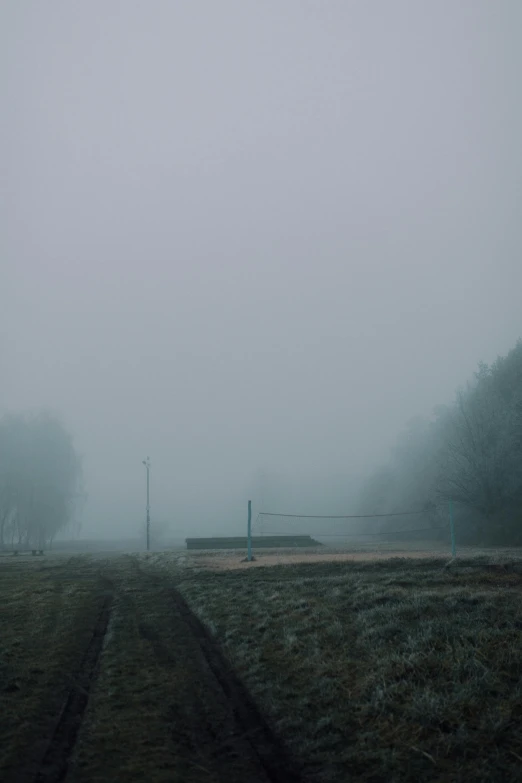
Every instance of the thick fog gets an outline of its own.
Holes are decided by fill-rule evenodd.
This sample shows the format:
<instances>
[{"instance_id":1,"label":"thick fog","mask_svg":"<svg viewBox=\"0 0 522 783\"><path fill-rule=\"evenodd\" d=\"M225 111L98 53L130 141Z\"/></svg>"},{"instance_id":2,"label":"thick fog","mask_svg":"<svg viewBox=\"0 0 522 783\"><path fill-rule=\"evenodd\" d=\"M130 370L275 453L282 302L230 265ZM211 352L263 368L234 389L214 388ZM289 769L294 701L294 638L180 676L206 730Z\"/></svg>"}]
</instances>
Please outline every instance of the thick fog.
<instances>
[{"instance_id":1,"label":"thick fog","mask_svg":"<svg viewBox=\"0 0 522 783\"><path fill-rule=\"evenodd\" d=\"M151 455L151 518L179 535L242 532L248 497L259 495L264 475L319 493L294 491L296 511L320 513L324 501L349 514L352 489L366 470L384 458L405 421L451 399L478 365L508 351L522 333L522 166L521 53L522 5L518 0L406 1L294 0L89 0L5 0L2 4L2 204L0 413L46 407L62 416L83 458L87 503L82 516L84 537L136 536L144 530L145 456Z\"/></svg>"}]
</instances>

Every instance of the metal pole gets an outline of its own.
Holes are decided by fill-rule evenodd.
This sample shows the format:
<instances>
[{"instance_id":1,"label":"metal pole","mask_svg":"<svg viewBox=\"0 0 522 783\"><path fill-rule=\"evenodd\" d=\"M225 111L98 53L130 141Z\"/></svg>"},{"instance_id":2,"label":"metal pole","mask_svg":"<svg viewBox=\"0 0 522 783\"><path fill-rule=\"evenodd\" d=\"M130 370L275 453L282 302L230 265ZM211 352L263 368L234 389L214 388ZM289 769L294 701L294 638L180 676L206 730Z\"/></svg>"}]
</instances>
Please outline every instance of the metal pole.
<instances>
[{"instance_id":1,"label":"metal pole","mask_svg":"<svg viewBox=\"0 0 522 783\"><path fill-rule=\"evenodd\" d=\"M146 499L146 545L147 551L150 551L150 459L148 456L143 462L146 468L146 479L147 483L146 490L147 494Z\"/></svg>"},{"instance_id":2,"label":"metal pole","mask_svg":"<svg viewBox=\"0 0 522 783\"><path fill-rule=\"evenodd\" d=\"M260 535L264 537L264 528L262 514L265 504L265 494L266 476L263 471L262 476L261 493L260 508L260 512L259 516L260 520Z\"/></svg>"},{"instance_id":3,"label":"metal pole","mask_svg":"<svg viewBox=\"0 0 522 783\"><path fill-rule=\"evenodd\" d=\"M252 559L252 553L251 530L251 499L248 502L248 517L247 540L247 544L248 548L247 555L247 560L250 562Z\"/></svg>"},{"instance_id":4,"label":"metal pole","mask_svg":"<svg viewBox=\"0 0 522 783\"><path fill-rule=\"evenodd\" d=\"M149 465L147 465L147 551L150 551L150 492L149 488L150 478L150 474Z\"/></svg>"},{"instance_id":5,"label":"metal pole","mask_svg":"<svg viewBox=\"0 0 522 783\"><path fill-rule=\"evenodd\" d=\"M453 509L453 504L451 499L449 503L450 527L451 539L452 559L456 557L456 550L455 531Z\"/></svg>"}]
</instances>

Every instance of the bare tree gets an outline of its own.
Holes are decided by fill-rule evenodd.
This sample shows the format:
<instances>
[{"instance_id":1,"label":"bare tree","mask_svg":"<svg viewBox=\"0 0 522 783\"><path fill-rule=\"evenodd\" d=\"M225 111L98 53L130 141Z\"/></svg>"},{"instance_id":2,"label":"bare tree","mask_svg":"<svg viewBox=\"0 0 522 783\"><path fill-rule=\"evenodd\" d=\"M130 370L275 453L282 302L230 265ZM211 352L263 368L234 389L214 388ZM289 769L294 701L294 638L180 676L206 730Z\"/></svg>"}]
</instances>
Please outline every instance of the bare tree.
<instances>
[{"instance_id":1,"label":"bare tree","mask_svg":"<svg viewBox=\"0 0 522 783\"><path fill-rule=\"evenodd\" d=\"M456 404L446 418L444 444L441 454L439 488L441 495L461 503L477 513L476 522L480 538L484 540L486 531L501 521L503 511L512 504L522 480L519 446L517 432L516 409L506 403L495 387L494 377L486 366L482 366L477 375L476 384L457 394Z\"/></svg>"},{"instance_id":2,"label":"bare tree","mask_svg":"<svg viewBox=\"0 0 522 783\"><path fill-rule=\"evenodd\" d=\"M360 499L364 511L394 511L400 508L426 507L430 521L438 527L447 516L447 501L451 499L459 504L460 534L469 540L502 544L522 543L522 341L518 341L516 347L505 356L497 359L491 367L481 363L472 383L458 393L452 406L436 406L434 420L412 419L399 438L389 466L375 472L363 489Z\"/></svg>"}]
</instances>

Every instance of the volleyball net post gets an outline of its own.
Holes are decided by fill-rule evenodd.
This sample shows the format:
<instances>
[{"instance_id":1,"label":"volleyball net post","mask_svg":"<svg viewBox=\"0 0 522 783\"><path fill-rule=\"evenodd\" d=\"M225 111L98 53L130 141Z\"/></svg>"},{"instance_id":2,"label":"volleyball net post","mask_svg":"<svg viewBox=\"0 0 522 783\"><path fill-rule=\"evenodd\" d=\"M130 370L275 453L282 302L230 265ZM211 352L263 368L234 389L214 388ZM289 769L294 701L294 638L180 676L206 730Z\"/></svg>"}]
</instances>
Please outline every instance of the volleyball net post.
<instances>
[{"instance_id":1,"label":"volleyball net post","mask_svg":"<svg viewBox=\"0 0 522 783\"><path fill-rule=\"evenodd\" d=\"M250 499L248 502L248 512L247 535L247 561L251 563L252 557L252 537L251 532L252 524L252 513L251 506L252 504Z\"/></svg>"}]
</instances>

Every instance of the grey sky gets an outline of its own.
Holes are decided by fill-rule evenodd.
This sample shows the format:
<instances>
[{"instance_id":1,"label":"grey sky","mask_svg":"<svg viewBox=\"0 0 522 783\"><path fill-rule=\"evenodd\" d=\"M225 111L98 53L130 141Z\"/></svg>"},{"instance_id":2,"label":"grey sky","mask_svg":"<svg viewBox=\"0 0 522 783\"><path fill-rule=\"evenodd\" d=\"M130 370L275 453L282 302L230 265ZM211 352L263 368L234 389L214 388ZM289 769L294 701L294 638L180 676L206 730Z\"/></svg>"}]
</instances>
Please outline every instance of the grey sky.
<instances>
[{"instance_id":1,"label":"grey sky","mask_svg":"<svg viewBox=\"0 0 522 783\"><path fill-rule=\"evenodd\" d=\"M481 358L490 362L522 336L522 109L522 4L517 0L348 1L274 0L88 0L3 0L2 154L1 369L0 411L48 406L62 414L84 456L89 503L84 518L84 535L134 534L143 523L143 456L150 454L153 464L153 513L173 520L173 529L206 533L242 523L246 500L261 470L302 477L355 476L382 459L405 420L450 399Z\"/></svg>"}]
</instances>

